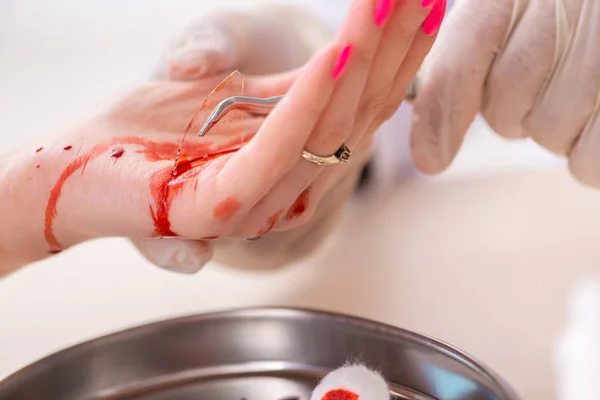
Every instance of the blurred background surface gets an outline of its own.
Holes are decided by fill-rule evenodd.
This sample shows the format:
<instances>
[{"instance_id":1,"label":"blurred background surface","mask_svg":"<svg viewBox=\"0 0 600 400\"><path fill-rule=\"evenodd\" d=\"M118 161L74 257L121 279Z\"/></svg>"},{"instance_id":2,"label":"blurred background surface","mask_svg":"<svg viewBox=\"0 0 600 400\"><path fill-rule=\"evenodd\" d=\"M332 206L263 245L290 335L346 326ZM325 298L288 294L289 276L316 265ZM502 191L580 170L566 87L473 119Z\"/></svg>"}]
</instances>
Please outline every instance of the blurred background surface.
<instances>
[{"instance_id":1,"label":"blurred background surface","mask_svg":"<svg viewBox=\"0 0 600 400\"><path fill-rule=\"evenodd\" d=\"M437 337L455 345L483 360L507 379L525 399L554 398L552 346L564 320L564 295L574 278L600 269L600 252L597 245L600 229L600 194L577 185L569 176L561 162L526 142L506 142L492 135L477 121L458 160L448 172L434 179L411 175L350 205L332 242L315 257L280 271L249 273L211 265L195 277L179 276L162 271L146 263L124 239L108 239L91 242L29 267L0 282L0 377L45 355L78 342L133 325L174 316L231 307L257 305L286 305L315 307L367 317ZM66 0L4 0L0 2L0 148L2 153L43 136L70 126L99 110L133 85L146 80L168 40L211 1L128 0L99 2ZM399 147L407 136L399 135Z\"/></svg>"}]
</instances>

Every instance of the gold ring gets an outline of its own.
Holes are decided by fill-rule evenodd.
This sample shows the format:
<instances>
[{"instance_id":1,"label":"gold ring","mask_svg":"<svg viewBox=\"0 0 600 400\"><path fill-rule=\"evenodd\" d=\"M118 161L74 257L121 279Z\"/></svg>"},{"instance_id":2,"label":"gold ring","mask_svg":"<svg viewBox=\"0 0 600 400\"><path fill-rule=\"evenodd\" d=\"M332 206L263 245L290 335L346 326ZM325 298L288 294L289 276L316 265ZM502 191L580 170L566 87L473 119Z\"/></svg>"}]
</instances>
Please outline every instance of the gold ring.
<instances>
[{"instance_id":1,"label":"gold ring","mask_svg":"<svg viewBox=\"0 0 600 400\"><path fill-rule=\"evenodd\" d=\"M320 166L324 166L336 164L341 163L346 163L350 160L351 152L349 148L344 144L333 154L329 156L323 157L315 155L307 151L302 151L302 158L310 162Z\"/></svg>"}]
</instances>

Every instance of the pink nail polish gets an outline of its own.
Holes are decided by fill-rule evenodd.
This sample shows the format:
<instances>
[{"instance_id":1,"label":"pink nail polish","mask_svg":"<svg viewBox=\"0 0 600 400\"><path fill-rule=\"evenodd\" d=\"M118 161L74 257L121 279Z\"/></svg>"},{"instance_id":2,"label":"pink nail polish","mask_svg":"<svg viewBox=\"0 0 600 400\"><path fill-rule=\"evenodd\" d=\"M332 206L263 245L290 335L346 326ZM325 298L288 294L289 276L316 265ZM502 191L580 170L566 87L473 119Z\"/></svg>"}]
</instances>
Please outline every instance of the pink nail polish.
<instances>
[{"instance_id":1,"label":"pink nail polish","mask_svg":"<svg viewBox=\"0 0 600 400\"><path fill-rule=\"evenodd\" d=\"M438 0L421 0L421 6L424 8L428 8L435 4Z\"/></svg>"},{"instance_id":2,"label":"pink nail polish","mask_svg":"<svg viewBox=\"0 0 600 400\"><path fill-rule=\"evenodd\" d=\"M437 33L441 25L445 15L447 0L439 0L433 7L430 13L427 17L423 23L423 30L425 34L430 36Z\"/></svg>"},{"instance_id":3,"label":"pink nail polish","mask_svg":"<svg viewBox=\"0 0 600 400\"><path fill-rule=\"evenodd\" d=\"M392 0L379 0L375 9L375 13L374 17L375 19L375 23L379 28L383 27L389 18L391 14L393 6L392 5Z\"/></svg>"},{"instance_id":4,"label":"pink nail polish","mask_svg":"<svg viewBox=\"0 0 600 400\"><path fill-rule=\"evenodd\" d=\"M342 50L339 55L337 62L332 72L332 76L334 80L339 78L343 72L347 64L350 57L352 50L352 46L347 44Z\"/></svg>"}]
</instances>

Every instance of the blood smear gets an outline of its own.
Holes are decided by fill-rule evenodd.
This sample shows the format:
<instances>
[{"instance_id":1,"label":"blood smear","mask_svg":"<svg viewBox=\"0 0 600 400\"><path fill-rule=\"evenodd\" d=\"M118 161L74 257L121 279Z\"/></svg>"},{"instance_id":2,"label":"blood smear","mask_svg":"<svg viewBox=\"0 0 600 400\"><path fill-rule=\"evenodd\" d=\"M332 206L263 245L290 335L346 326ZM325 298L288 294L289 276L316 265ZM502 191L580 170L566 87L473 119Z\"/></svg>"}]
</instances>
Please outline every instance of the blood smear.
<instances>
[{"instance_id":1,"label":"blood smear","mask_svg":"<svg viewBox=\"0 0 600 400\"><path fill-rule=\"evenodd\" d=\"M359 396L355 393L344 389L336 389L328 392L323 395L322 400L358 400Z\"/></svg>"},{"instance_id":2,"label":"blood smear","mask_svg":"<svg viewBox=\"0 0 600 400\"><path fill-rule=\"evenodd\" d=\"M325 376L312 393L311 400L389 400L390 396L387 384L381 375L363 365L358 364L356 365L348 365L335 370Z\"/></svg>"},{"instance_id":3,"label":"blood smear","mask_svg":"<svg viewBox=\"0 0 600 400\"><path fill-rule=\"evenodd\" d=\"M201 143L210 143L213 148L219 148L220 153L239 149L245 144L251 135L246 129L246 119L250 115L245 111L233 109L223 116L218 123L211 128L204 137L198 137L197 134L202 126L207 120L218 104L225 99L234 96L242 96L244 92L244 77L236 70L217 86L197 109L183 135L177 153L174 169L174 175L178 175L177 169L181 166L202 158L204 155L196 151Z\"/></svg>"}]
</instances>

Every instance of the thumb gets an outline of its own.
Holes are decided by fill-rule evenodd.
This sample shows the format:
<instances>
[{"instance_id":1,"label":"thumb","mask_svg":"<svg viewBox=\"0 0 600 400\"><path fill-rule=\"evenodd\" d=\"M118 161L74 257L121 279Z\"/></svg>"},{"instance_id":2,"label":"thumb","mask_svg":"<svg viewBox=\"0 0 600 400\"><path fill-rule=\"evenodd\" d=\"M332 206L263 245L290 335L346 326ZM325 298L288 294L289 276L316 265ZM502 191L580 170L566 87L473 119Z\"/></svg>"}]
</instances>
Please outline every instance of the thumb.
<instances>
[{"instance_id":1,"label":"thumb","mask_svg":"<svg viewBox=\"0 0 600 400\"><path fill-rule=\"evenodd\" d=\"M162 268L184 274L193 274L198 272L207 263L212 259L213 251L212 243L208 241L203 241L179 239L160 239L131 239L133 244L148 261Z\"/></svg>"},{"instance_id":2,"label":"thumb","mask_svg":"<svg viewBox=\"0 0 600 400\"><path fill-rule=\"evenodd\" d=\"M492 1L470 0L458 1L441 30L438 38L424 64L418 88L418 93L414 103L411 149L413 160L417 168L425 173L432 174L441 172L449 166L459 149L466 133L482 105L486 78L495 58L503 43L511 21L512 7L506 7L506 3L514 0L496 0Z\"/></svg>"}]
</instances>

